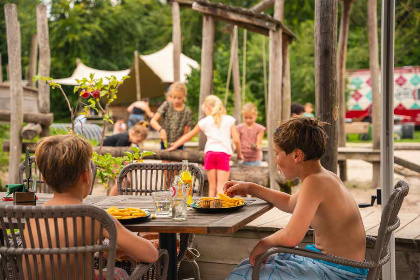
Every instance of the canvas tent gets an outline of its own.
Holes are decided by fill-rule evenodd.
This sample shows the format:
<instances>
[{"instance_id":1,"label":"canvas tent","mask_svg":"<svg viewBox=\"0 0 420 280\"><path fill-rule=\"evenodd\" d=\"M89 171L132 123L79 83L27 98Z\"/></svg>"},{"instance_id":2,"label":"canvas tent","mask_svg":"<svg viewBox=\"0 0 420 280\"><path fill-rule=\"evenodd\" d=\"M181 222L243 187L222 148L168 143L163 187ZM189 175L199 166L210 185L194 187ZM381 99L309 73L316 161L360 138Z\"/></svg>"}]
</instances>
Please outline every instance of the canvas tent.
<instances>
[{"instance_id":1,"label":"canvas tent","mask_svg":"<svg viewBox=\"0 0 420 280\"><path fill-rule=\"evenodd\" d=\"M170 43L162 49L155 53L147 55L140 55L137 57L139 64L141 97L157 97L163 95L167 87L174 81L173 68L173 44ZM79 62L71 77L60 79L55 79L54 81L63 85L77 85L76 80L84 77L88 77L91 73L95 73L95 78L99 78L114 75L118 78L125 76L130 76L119 89L118 98L114 101L113 105L128 105L136 100L136 81L135 77L137 74L134 67L134 62L130 69L115 71L98 70L87 66ZM181 81L185 82L187 76L191 73L192 68L199 69L199 64L194 60L181 53ZM104 80L104 83L108 81Z\"/></svg>"}]
</instances>

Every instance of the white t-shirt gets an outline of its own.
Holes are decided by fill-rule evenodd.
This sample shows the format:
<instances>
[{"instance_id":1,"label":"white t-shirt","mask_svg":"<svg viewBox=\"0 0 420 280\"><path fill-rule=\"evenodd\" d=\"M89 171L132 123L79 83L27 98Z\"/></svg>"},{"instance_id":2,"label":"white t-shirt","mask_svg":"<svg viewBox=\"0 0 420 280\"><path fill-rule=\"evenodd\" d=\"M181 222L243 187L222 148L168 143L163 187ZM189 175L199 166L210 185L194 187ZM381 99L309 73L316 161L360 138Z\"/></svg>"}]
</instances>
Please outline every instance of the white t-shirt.
<instances>
[{"instance_id":1,"label":"white t-shirt","mask_svg":"<svg viewBox=\"0 0 420 280\"><path fill-rule=\"evenodd\" d=\"M224 115L223 114L221 122L220 127L216 125L213 116L208 116L202 119L198 122L199 128L203 131L207 138L207 141L205 147L205 152L211 151L212 152L222 152L232 156L233 153L231 143L231 129L232 125L235 125L236 120L232 116Z\"/></svg>"}]
</instances>

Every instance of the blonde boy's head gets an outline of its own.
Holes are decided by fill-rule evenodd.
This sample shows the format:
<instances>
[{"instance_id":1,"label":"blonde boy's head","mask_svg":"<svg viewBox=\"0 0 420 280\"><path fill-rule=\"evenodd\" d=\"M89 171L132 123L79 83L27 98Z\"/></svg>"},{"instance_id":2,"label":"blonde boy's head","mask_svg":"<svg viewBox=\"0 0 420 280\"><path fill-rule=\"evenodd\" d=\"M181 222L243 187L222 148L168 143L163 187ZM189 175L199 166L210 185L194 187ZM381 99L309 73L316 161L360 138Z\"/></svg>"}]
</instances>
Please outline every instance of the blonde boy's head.
<instances>
[{"instance_id":1,"label":"blonde boy's head","mask_svg":"<svg viewBox=\"0 0 420 280\"><path fill-rule=\"evenodd\" d=\"M74 135L70 134L71 135L60 135L45 137L40 140L35 153L35 160L44 180L53 191L60 193L66 192L72 188L78 181L83 172L89 170L92 154L92 147L91 143Z\"/></svg>"},{"instance_id":2,"label":"blonde boy's head","mask_svg":"<svg viewBox=\"0 0 420 280\"><path fill-rule=\"evenodd\" d=\"M133 126L129 129L129 132L130 142L134 144L138 144L145 140L147 138L149 130L148 127L149 126L148 122L144 121L139 121Z\"/></svg>"},{"instance_id":3,"label":"blonde boy's head","mask_svg":"<svg viewBox=\"0 0 420 280\"><path fill-rule=\"evenodd\" d=\"M320 122L318 119L302 117L294 117L283 122L278 126L273 135L274 144L284 151L287 155L299 148L304 153L304 161L311 160L316 160L321 158L325 152L328 137L323 127L326 123Z\"/></svg>"}]
</instances>

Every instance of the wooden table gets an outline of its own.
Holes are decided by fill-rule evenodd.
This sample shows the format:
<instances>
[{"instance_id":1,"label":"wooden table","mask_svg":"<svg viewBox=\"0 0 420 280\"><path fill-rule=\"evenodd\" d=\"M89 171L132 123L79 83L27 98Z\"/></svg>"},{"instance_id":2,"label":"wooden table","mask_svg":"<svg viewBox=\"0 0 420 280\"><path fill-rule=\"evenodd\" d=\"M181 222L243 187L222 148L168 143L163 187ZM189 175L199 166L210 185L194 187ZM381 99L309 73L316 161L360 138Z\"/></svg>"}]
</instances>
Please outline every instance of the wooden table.
<instances>
[{"instance_id":1,"label":"wooden table","mask_svg":"<svg viewBox=\"0 0 420 280\"><path fill-rule=\"evenodd\" d=\"M271 204L257 198L246 198L247 206L237 211L230 213L208 214L200 213L194 210L188 210L186 221L173 221L171 217L158 217L141 223L126 225L126 228L134 232L159 232L159 240L161 248L168 250L170 259L168 275L168 279L177 279L177 261L176 238L176 233L222 234L229 234L233 233L263 214L272 208ZM148 196L88 196L83 203L94 205L100 208L105 209L114 206L119 208L136 207L146 209L153 214L155 212L152 197ZM41 205L51 198L53 194L37 194L38 198L37 205ZM10 204L13 202L5 202L1 201L0 204ZM5 196L5 193L0 193L1 197Z\"/></svg>"}]
</instances>

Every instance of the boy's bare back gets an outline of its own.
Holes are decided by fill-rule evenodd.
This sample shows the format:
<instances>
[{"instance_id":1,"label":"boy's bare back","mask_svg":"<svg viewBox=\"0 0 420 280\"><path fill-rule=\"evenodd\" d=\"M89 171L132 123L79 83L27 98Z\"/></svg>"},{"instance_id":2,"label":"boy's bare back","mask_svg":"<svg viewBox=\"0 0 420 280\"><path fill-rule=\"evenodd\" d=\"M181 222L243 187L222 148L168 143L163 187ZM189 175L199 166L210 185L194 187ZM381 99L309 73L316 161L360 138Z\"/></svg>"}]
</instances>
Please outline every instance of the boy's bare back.
<instances>
[{"instance_id":1,"label":"boy's bare back","mask_svg":"<svg viewBox=\"0 0 420 280\"><path fill-rule=\"evenodd\" d=\"M337 175L323 168L320 172L309 176L304 179L301 190L295 196L307 195L311 196L302 200L311 199L320 203L319 204L312 221L311 224L315 234L315 244L318 249L326 253L358 261L364 261L366 242L366 236L362 220L356 203ZM297 197L297 201L303 199ZM300 206L305 207L305 204ZM301 205L297 204L296 207Z\"/></svg>"}]
</instances>

